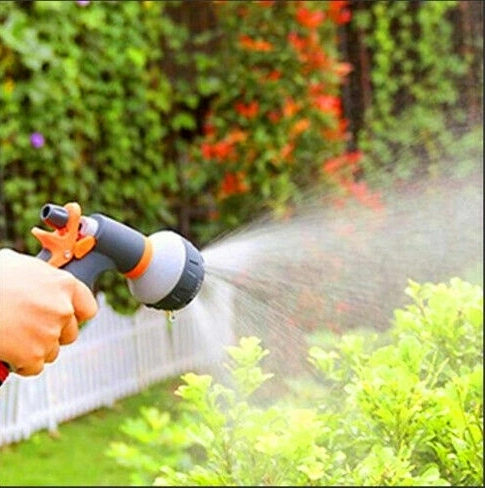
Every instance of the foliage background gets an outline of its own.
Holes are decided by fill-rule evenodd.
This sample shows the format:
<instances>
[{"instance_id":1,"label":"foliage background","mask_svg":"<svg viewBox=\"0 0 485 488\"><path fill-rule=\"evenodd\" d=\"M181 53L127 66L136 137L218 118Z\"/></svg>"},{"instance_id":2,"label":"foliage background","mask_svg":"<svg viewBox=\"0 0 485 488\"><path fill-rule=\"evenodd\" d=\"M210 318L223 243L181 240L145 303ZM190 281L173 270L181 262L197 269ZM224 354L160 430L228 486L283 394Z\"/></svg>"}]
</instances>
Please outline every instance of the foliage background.
<instances>
[{"instance_id":1,"label":"foliage background","mask_svg":"<svg viewBox=\"0 0 485 488\"><path fill-rule=\"evenodd\" d=\"M451 172L454 176L472 173L483 156L481 107L482 99L482 13L476 2L254 1L161 2L147 1L20 1L0 1L0 244L33 254L40 250L30 231L39 221L39 210L45 202L80 201L85 214L103 212L148 234L165 227L175 229L199 246L266 211L283 218L311 186L325 193L354 196L360 203L376 202L373 186ZM119 275L107 273L99 282L115 308L125 311L136 307Z\"/></svg>"}]
</instances>

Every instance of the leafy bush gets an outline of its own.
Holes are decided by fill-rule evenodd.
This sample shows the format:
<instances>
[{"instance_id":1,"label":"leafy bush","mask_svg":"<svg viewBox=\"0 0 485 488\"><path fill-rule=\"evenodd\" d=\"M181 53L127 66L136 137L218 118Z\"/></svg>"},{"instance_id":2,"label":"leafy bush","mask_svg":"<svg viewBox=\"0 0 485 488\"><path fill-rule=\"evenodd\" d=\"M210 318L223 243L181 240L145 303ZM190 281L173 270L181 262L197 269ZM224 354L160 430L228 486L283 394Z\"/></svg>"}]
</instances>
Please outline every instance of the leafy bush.
<instances>
[{"instance_id":1,"label":"leafy bush","mask_svg":"<svg viewBox=\"0 0 485 488\"><path fill-rule=\"evenodd\" d=\"M333 340L331 344L310 347L308 358L320 375L322 381L313 385L311 396L280 398L269 406L254 403L254 392L273 377L262 370L261 362L268 353L255 337L241 338L238 347L227 347L231 384L216 383L212 376L187 373L176 393L182 400L180 407L184 416L171 423L165 413L151 409L145 410L140 418L129 420L123 428L130 438L128 442L111 445L108 454L134 471L133 483L140 481L169 486L222 486L226 485L267 486L333 486L337 485L376 486L478 486L483 484L482 450L483 446L483 289L455 278L447 284L419 284L410 282L406 292L413 301L405 308L396 310L393 328L385 335L355 332Z\"/></svg>"},{"instance_id":2,"label":"leafy bush","mask_svg":"<svg viewBox=\"0 0 485 488\"><path fill-rule=\"evenodd\" d=\"M191 175L205 191L204 197L214 209L212 223L204 232L218 233L247 221L247 216L273 210L278 216L287 210L287 204L301 197L302 189L320 184L325 188L337 186L347 192L354 168L361 156L357 153L346 154L346 145L349 137L340 94L341 86L352 66L341 61L336 40L339 26L350 21L351 15L346 1L267 1L241 2L218 1L215 10L222 39L218 57L207 59L212 82L221 87L214 96L204 123L204 132L191 149ZM335 179L336 168L325 165L336 156L341 157L339 169L347 178L345 188L343 178Z\"/></svg>"},{"instance_id":3,"label":"leafy bush","mask_svg":"<svg viewBox=\"0 0 485 488\"><path fill-rule=\"evenodd\" d=\"M0 76L2 80L0 124L1 153L0 174L2 189L2 220L0 224L0 245L14 246L24 252L39 252L39 243L30 236L30 228L39 223L39 211L46 202L62 203L80 201L85 214L103 212L148 234L163 226L176 227L173 207L179 187L176 162L166 155L167 138L176 128L177 119L171 115L177 99L163 64L171 46L176 46L187 37L187 29L177 25L165 14L166 2L74 2L41 1L18 2L0 2ZM116 274L107 274L102 285L116 309L134 305L125 286Z\"/></svg>"},{"instance_id":4,"label":"leafy bush","mask_svg":"<svg viewBox=\"0 0 485 488\"><path fill-rule=\"evenodd\" d=\"M40 244L30 236L30 229L39 222L39 210L45 202L80 201L85 213L103 212L148 234L165 227L179 228L200 246L258 211L284 209L284 202L298 196L300 186L319 180L335 186L335 172L343 173L348 187L359 155L342 156L337 165L323 166L326 161L344 153L347 135L339 91L350 65L340 63L336 35L338 26L351 20L345 2L212 2L203 4L215 15L218 25L194 34L173 12L189 3L179 2L68 1L0 1L0 89L1 191L0 244L35 253ZM118 275L108 273L99 284L116 310L136 306ZM194 208L200 212L193 227L181 222ZM201 117L204 121L204 135L196 139ZM208 222L207 209L211 209L212 221ZM343 176L336 183L343 187Z\"/></svg>"},{"instance_id":5,"label":"leafy bush","mask_svg":"<svg viewBox=\"0 0 485 488\"><path fill-rule=\"evenodd\" d=\"M431 175L461 176L477 168L477 164L483 157L483 120L478 113L472 121L467 112L471 109L463 98L471 90L480 105L483 82L483 42L460 51L456 50L456 36L467 34L457 32L452 16L460 2L453 1L437 2L423 2L418 5L411 2L384 1L372 2L370 8L357 10L353 27L365 32L364 41L371 54L370 80L372 84L372 101L365 115L364 128L358 136L358 146L365 156L362 163L368 177L383 180L418 178L427 173Z\"/></svg>"},{"instance_id":6,"label":"leafy bush","mask_svg":"<svg viewBox=\"0 0 485 488\"><path fill-rule=\"evenodd\" d=\"M0 3L0 44L2 173L5 218L1 228L3 245L10 243L33 253L39 243L27 238L30 228L37 223L39 210L45 202L81 201L86 213L102 211L147 233L157 230L160 223L177 228L180 205L203 209L214 208L221 219L216 229L196 227L193 238L205 242L244 217L248 208L257 211L274 208L297 193L297 186L320 178L324 161L345 151L347 134L339 90L351 66L340 62L336 39L337 27L351 19L344 2L210 2L209 7L218 21L215 28L194 34L174 13L183 2L75 2L6 1ZM199 111L204 114L204 102L210 107L203 138L196 139Z\"/></svg>"}]
</instances>

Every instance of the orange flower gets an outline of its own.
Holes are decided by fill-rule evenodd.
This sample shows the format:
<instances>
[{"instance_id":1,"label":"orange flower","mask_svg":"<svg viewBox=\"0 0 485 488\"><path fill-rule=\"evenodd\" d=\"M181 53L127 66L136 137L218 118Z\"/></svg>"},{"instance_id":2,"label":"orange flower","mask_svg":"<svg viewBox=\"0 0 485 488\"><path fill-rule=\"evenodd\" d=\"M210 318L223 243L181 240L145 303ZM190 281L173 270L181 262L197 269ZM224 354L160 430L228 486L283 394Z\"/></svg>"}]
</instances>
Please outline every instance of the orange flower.
<instances>
[{"instance_id":1,"label":"orange flower","mask_svg":"<svg viewBox=\"0 0 485 488\"><path fill-rule=\"evenodd\" d=\"M331 95L320 95L315 98L313 104L314 107L323 112L334 114L335 116L340 117L342 113L341 101L339 97Z\"/></svg>"},{"instance_id":2,"label":"orange flower","mask_svg":"<svg viewBox=\"0 0 485 488\"><path fill-rule=\"evenodd\" d=\"M249 186L245 179L246 174L241 171L233 173L230 172L225 174L223 180L221 184L220 193L220 197L224 198L228 197L232 195L244 193L249 190Z\"/></svg>"},{"instance_id":3,"label":"orange flower","mask_svg":"<svg viewBox=\"0 0 485 488\"><path fill-rule=\"evenodd\" d=\"M310 126L311 124L309 119L307 118L302 118L295 122L290 131L291 135L296 136L307 130Z\"/></svg>"},{"instance_id":4,"label":"orange flower","mask_svg":"<svg viewBox=\"0 0 485 488\"><path fill-rule=\"evenodd\" d=\"M280 155L282 159L288 159L293 151L294 151L295 145L292 143L287 143L281 150Z\"/></svg>"},{"instance_id":5,"label":"orange flower","mask_svg":"<svg viewBox=\"0 0 485 488\"><path fill-rule=\"evenodd\" d=\"M283 110L283 115L286 117L290 117L294 115L298 112L299 108L298 104L290 97L287 97L284 103Z\"/></svg>"},{"instance_id":6,"label":"orange flower","mask_svg":"<svg viewBox=\"0 0 485 488\"><path fill-rule=\"evenodd\" d=\"M239 42L242 48L251 51L256 51L269 52L273 50L273 46L270 42L263 40L256 40L252 38L247 35L241 35L239 38Z\"/></svg>"},{"instance_id":7,"label":"orange flower","mask_svg":"<svg viewBox=\"0 0 485 488\"><path fill-rule=\"evenodd\" d=\"M244 131L236 128L236 129L231 130L226 138L226 141L232 144L240 142L244 142L247 138L247 133Z\"/></svg>"},{"instance_id":8,"label":"orange flower","mask_svg":"<svg viewBox=\"0 0 485 488\"><path fill-rule=\"evenodd\" d=\"M350 122L346 119L339 119L337 128L323 129L321 133L326 140L333 141L340 141L348 139L351 135L346 131Z\"/></svg>"},{"instance_id":9,"label":"orange flower","mask_svg":"<svg viewBox=\"0 0 485 488\"><path fill-rule=\"evenodd\" d=\"M321 11L313 11L304 7L300 7L296 12L296 19L298 23L304 27L311 29L317 28L321 25L325 18L325 13Z\"/></svg>"},{"instance_id":10,"label":"orange flower","mask_svg":"<svg viewBox=\"0 0 485 488\"><path fill-rule=\"evenodd\" d=\"M353 69L353 66L349 63L344 62L340 63L337 63L334 69L335 73L339 76L344 77L348 75Z\"/></svg>"},{"instance_id":11,"label":"orange flower","mask_svg":"<svg viewBox=\"0 0 485 488\"><path fill-rule=\"evenodd\" d=\"M235 110L241 115L249 119L256 117L259 111L259 105L257 101L253 101L245 105L243 102L236 102L235 106Z\"/></svg>"}]
</instances>

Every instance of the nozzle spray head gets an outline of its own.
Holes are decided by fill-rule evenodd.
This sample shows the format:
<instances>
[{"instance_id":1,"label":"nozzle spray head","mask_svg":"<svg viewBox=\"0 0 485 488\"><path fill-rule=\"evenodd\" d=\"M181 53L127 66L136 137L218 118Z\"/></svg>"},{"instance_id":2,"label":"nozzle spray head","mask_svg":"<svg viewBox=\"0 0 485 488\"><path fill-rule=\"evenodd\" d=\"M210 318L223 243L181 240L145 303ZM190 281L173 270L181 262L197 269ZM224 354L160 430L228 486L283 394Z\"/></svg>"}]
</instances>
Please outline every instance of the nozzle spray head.
<instances>
[{"instance_id":1,"label":"nozzle spray head","mask_svg":"<svg viewBox=\"0 0 485 488\"><path fill-rule=\"evenodd\" d=\"M144 273L136 279L128 279L128 286L133 297L147 306L168 311L174 311L185 307L195 298L202 284L204 277L204 264L202 255L190 242L180 235L171 231L160 231L148 236L153 250L152 259Z\"/></svg>"}]
</instances>

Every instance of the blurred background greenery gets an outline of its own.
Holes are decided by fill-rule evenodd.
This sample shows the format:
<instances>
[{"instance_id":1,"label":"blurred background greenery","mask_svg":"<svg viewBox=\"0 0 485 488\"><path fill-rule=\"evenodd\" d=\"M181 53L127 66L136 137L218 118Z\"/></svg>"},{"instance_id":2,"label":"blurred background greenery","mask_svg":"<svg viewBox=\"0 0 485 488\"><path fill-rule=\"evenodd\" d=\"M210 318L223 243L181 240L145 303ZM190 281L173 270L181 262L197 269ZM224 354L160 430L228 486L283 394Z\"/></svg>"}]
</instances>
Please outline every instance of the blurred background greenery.
<instances>
[{"instance_id":1,"label":"blurred background greenery","mask_svg":"<svg viewBox=\"0 0 485 488\"><path fill-rule=\"evenodd\" d=\"M350 195L357 190L353 182L367 182L369 187L428 176L469 174L482 158L482 28L483 18L481 1L374 1L236 1L0 1L0 245L35 254L40 248L29 230L39 223L39 211L43 204L79 201L85 214L103 212L147 234L163 228L173 228L200 246L265 211L283 216L310 186ZM119 275L107 273L100 281L117 310L128 310L134 305Z\"/></svg>"}]
</instances>

